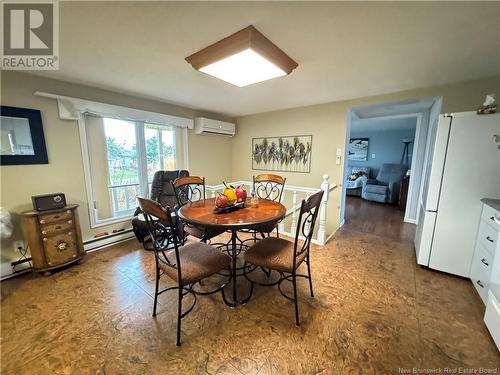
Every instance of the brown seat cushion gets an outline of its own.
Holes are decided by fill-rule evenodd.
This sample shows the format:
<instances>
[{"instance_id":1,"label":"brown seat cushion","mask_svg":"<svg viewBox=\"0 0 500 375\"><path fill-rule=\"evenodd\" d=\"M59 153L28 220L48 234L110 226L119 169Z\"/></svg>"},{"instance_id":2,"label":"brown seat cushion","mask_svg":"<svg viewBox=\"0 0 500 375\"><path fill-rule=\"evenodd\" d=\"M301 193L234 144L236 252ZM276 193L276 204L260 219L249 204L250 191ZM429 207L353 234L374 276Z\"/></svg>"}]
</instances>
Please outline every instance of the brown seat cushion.
<instances>
[{"instance_id":1,"label":"brown seat cushion","mask_svg":"<svg viewBox=\"0 0 500 375\"><path fill-rule=\"evenodd\" d=\"M276 270L286 272L292 272L293 268L294 247L294 243L283 238L267 237L249 248L245 253L244 257L245 261L257 266ZM303 252L297 259L296 268L300 265L307 255L307 252Z\"/></svg>"},{"instance_id":2,"label":"brown seat cushion","mask_svg":"<svg viewBox=\"0 0 500 375\"><path fill-rule=\"evenodd\" d=\"M225 232L225 231L226 230L222 229L217 230L208 228L207 229L194 226L190 225L185 225L184 227L184 231L189 234L195 237L200 239L204 238L208 240L221 234Z\"/></svg>"},{"instance_id":3,"label":"brown seat cushion","mask_svg":"<svg viewBox=\"0 0 500 375\"><path fill-rule=\"evenodd\" d=\"M179 248L179 254L180 258L182 283L185 285L197 282L220 271L230 267L230 257L216 248L202 242L189 244ZM160 267L169 277L178 282L178 270L160 262ZM165 252L168 259L172 264L176 264L175 249Z\"/></svg>"}]
</instances>

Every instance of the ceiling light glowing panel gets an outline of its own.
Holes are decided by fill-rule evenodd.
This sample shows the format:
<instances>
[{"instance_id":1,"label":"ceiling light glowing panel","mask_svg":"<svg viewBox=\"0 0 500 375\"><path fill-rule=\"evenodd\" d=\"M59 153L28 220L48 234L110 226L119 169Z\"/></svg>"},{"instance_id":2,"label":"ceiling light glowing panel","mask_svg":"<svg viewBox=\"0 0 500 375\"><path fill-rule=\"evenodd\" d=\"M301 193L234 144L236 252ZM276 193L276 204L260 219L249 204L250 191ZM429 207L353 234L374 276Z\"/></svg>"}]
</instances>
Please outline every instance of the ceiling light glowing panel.
<instances>
[{"instance_id":1,"label":"ceiling light glowing panel","mask_svg":"<svg viewBox=\"0 0 500 375\"><path fill-rule=\"evenodd\" d=\"M185 60L197 70L239 87L245 86L290 74L298 65L298 64L254 27L251 25L189 56Z\"/></svg>"},{"instance_id":2,"label":"ceiling light glowing panel","mask_svg":"<svg viewBox=\"0 0 500 375\"><path fill-rule=\"evenodd\" d=\"M287 73L251 49L247 49L243 51L211 64L199 69L200 71L237 86L241 87L286 75Z\"/></svg>"}]
</instances>

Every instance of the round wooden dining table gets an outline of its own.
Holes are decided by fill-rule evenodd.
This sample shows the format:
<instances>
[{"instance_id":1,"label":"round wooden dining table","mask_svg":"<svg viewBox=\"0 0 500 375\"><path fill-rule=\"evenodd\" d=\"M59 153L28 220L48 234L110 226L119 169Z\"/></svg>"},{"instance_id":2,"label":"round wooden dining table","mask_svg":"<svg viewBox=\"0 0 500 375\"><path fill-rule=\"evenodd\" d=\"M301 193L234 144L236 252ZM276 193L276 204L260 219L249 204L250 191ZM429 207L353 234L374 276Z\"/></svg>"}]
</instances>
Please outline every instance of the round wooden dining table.
<instances>
[{"instance_id":1,"label":"round wooden dining table","mask_svg":"<svg viewBox=\"0 0 500 375\"><path fill-rule=\"evenodd\" d=\"M231 267L232 301L228 301L223 293L224 302L232 307L237 306L238 302L236 283L237 275L237 260L238 256L244 248L243 242L238 237L238 231L245 230L253 230L260 232L260 228L267 227L273 223L277 223L285 217L286 209L281 203L265 199L258 199L257 205L250 205L250 198L245 202L245 206L232 211L219 213L215 212L215 198L210 198L189 203L181 207L178 212L179 218L184 222L197 227L216 229L218 230L222 229L231 232L231 239L228 248L228 253L232 260Z\"/></svg>"}]
</instances>

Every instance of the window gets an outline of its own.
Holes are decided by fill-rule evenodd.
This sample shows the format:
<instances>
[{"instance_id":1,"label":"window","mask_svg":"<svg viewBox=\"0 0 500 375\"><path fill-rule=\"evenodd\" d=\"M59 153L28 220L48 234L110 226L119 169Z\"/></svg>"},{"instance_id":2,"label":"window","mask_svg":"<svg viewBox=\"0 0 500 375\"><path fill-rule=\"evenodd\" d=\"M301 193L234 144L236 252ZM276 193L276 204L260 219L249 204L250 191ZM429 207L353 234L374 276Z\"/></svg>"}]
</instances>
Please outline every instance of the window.
<instances>
[{"instance_id":1,"label":"window","mask_svg":"<svg viewBox=\"0 0 500 375\"><path fill-rule=\"evenodd\" d=\"M175 154L175 132L173 128L149 124L145 124L144 130L145 138L145 146L147 170L148 191L150 191L152 179L155 172L159 170L172 170L176 169Z\"/></svg>"},{"instance_id":2,"label":"window","mask_svg":"<svg viewBox=\"0 0 500 375\"><path fill-rule=\"evenodd\" d=\"M130 218L137 207L136 196L149 196L152 180L156 171L177 169L179 165L183 166L182 157L178 152L179 145L183 148L183 143L179 141L183 134L177 134L176 128L172 126L152 124L146 122L104 117L85 113L80 130L85 139L84 156L91 223L92 227L104 225ZM179 129L181 133L185 129Z\"/></svg>"}]
</instances>

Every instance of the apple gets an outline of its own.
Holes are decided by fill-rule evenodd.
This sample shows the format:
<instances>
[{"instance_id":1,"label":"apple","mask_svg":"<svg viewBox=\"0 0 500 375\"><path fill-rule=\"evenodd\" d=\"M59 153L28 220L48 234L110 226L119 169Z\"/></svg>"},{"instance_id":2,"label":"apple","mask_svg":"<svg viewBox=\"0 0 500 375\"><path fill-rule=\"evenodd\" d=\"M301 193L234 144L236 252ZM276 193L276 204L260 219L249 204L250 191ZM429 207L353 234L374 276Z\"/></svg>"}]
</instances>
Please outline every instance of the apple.
<instances>
[{"instance_id":1,"label":"apple","mask_svg":"<svg viewBox=\"0 0 500 375\"><path fill-rule=\"evenodd\" d=\"M227 196L219 193L215 200L215 206L218 208L223 208L229 205L229 200Z\"/></svg>"},{"instance_id":2,"label":"apple","mask_svg":"<svg viewBox=\"0 0 500 375\"><path fill-rule=\"evenodd\" d=\"M236 195L237 199L237 202L243 202L245 201L247 197L247 193L245 189L240 185L235 190Z\"/></svg>"}]
</instances>

